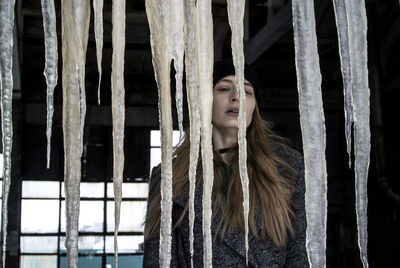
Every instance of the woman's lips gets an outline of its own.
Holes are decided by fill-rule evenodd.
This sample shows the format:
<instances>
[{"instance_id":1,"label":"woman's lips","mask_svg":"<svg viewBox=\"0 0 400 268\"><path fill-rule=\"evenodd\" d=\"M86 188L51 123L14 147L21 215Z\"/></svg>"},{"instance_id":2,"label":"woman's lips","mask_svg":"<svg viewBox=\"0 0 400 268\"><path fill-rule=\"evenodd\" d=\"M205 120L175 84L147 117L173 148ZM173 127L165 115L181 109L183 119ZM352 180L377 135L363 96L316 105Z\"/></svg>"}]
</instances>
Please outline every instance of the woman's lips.
<instances>
[{"instance_id":1,"label":"woman's lips","mask_svg":"<svg viewBox=\"0 0 400 268\"><path fill-rule=\"evenodd\" d=\"M238 117L238 110L234 109L232 110L228 110L227 113L231 116Z\"/></svg>"}]
</instances>

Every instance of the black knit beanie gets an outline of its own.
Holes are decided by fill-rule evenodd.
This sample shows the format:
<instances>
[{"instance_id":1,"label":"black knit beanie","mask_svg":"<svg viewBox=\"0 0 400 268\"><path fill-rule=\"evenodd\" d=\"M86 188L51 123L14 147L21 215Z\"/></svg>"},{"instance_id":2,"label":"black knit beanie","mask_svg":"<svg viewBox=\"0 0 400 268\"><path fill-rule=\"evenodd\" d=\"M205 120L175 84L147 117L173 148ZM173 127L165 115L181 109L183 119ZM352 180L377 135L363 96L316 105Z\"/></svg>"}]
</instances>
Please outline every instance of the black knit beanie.
<instances>
[{"instance_id":1,"label":"black knit beanie","mask_svg":"<svg viewBox=\"0 0 400 268\"><path fill-rule=\"evenodd\" d=\"M229 59L225 59L218 61L214 63L213 82L214 87L218 81L222 79L223 77L231 75L235 75L235 70L233 62L231 58ZM254 89L254 93L256 98L258 108L261 112L262 105L261 98L261 84L257 74L253 68L249 65L245 63L244 78L250 82Z\"/></svg>"}]
</instances>

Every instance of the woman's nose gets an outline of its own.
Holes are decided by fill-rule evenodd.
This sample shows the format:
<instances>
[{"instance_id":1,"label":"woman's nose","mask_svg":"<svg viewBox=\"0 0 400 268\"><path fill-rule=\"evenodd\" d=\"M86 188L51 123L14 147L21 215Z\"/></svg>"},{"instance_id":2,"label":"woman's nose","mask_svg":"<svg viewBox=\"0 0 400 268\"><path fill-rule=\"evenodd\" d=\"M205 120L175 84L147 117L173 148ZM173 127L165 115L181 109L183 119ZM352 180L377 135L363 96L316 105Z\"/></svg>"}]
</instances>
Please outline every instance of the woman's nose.
<instances>
[{"instance_id":1,"label":"woman's nose","mask_svg":"<svg viewBox=\"0 0 400 268\"><path fill-rule=\"evenodd\" d=\"M238 92L235 88L231 90L231 94L230 99L232 101L237 101L239 97L238 94Z\"/></svg>"}]
</instances>

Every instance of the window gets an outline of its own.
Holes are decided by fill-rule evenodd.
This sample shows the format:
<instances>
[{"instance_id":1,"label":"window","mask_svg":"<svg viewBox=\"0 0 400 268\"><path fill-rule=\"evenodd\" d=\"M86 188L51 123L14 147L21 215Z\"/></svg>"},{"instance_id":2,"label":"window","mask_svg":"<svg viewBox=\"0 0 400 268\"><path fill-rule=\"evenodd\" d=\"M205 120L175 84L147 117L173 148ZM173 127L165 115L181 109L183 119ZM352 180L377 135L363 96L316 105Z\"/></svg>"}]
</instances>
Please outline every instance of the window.
<instances>
[{"instance_id":1,"label":"window","mask_svg":"<svg viewBox=\"0 0 400 268\"><path fill-rule=\"evenodd\" d=\"M64 183L59 181L31 180L22 180L21 218L20 253L20 267L67 267L67 257L65 245L65 233L66 225ZM80 189L81 195L79 225L79 267L114 267L114 198L112 182L81 182ZM144 228L143 224L146 210L148 189L148 184L144 179L138 178L133 180L125 181L122 188L123 195L118 239L119 267L142 267L142 248ZM159 165L161 156L160 131L151 131L150 151L151 167ZM179 141L179 131L173 131L173 141L174 147Z\"/></svg>"},{"instance_id":2,"label":"window","mask_svg":"<svg viewBox=\"0 0 400 268\"><path fill-rule=\"evenodd\" d=\"M150 167L151 167L150 171L151 171L153 167L157 166L161 161L161 146L160 135L160 131L156 130L157 131L151 131L150 138L151 138L150 143L151 147L150 156ZM173 131L173 145L175 148L179 142L179 131Z\"/></svg>"},{"instance_id":3,"label":"window","mask_svg":"<svg viewBox=\"0 0 400 268\"><path fill-rule=\"evenodd\" d=\"M21 267L66 267L65 230L66 226L65 215L65 206L64 183L53 181L29 181L25 180L22 184L21 229L20 243L21 247ZM80 187L81 193L79 224L79 267L103 267L101 263L114 264L114 203L112 182L82 182ZM120 226L118 240L121 263L120 267L124 267L123 263L141 262L142 249L140 245L143 241L143 224L146 208L146 202L148 187L146 182L124 182L123 187L123 198L121 206Z\"/></svg>"},{"instance_id":4,"label":"window","mask_svg":"<svg viewBox=\"0 0 400 268\"><path fill-rule=\"evenodd\" d=\"M65 230L66 226L65 213L64 183L53 181L29 181L25 180L22 184L21 229L20 243L21 247L21 257L20 261L21 267L66 267ZM114 203L112 182L82 182L80 187L81 193L79 224L79 267L104 267L101 263L114 264ZM121 206L121 212L119 234L118 239L120 260L120 267L133 267L123 265L123 263L130 263L141 262L142 249L140 245L143 241L143 224L146 207L146 201L148 188L146 182L124 182L123 187L123 198Z\"/></svg>"}]
</instances>

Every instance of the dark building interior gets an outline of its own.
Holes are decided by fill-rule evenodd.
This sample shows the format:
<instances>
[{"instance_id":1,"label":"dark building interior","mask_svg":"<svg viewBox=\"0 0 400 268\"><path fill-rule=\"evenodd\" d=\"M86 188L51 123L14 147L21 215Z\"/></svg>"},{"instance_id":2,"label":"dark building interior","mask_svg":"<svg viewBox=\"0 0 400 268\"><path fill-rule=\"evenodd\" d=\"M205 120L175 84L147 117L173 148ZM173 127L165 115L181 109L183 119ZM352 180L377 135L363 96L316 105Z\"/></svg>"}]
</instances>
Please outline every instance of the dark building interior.
<instances>
[{"instance_id":1,"label":"dark building interior","mask_svg":"<svg viewBox=\"0 0 400 268\"><path fill-rule=\"evenodd\" d=\"M55 93L55 106L50 169L46 169L46 84L44 75L44 49L43 26L40 0L16 0L16 23L13 116L14 128L11 190L9 200L9 217L6 267L22 267L22 256L55 255L57 267L62 267L62 260L65 256L58 243L56 252L23 252L21 238L24 233L21 223L22 186L24 181L52 181L59 182L63 180L62 96L61 21L61 1L56 1L59 61L59 78ZM396 137L396 119L399 114L400 84L400 4L398 0L365 0L368 22L368 56L369 84L371 95L371 153L368 184L368 250L370 267L396 267L395 261L400 253L398 242L400 238L400 182L396 169L399 159L400 142ZM322 78L322 91L325 115L327 142L326 155L328 175L327 267L362 267L357 242L356 217L355 210L354 169L349 167L344 130L343 85L334 12L332 1L324 0L315 0L316 25ZM252 0L247 2L245 17L245 52L247 61L256 69L262 81L263 117L273 122L276 133L289 139L291 146L301 151L302 146L298 107L298 97L290 0ZM152 59L144 0L127 0L126 5L125 96L126 113L125 132L125 159L124 182L145 183L150 167L150 132L159 128L157 104L158 98L152 63ZM87 106L82 163L82 182L94 183L99 182L110 183L112 179L111 63L112 50L111 35L111 16L112 0L104 0L104 40L101 88L101 106L97 104L98 77L95 40L93 30L93 7L86 60L86 96ZM229 27L225 0L213 0L214 32L214 59L218 60L230 54ZM92 254L100 260L97 265L87 267L106 267L106 258L113 255L106 252ZM60 229L49 234L60 238L66 234ZM104 230L99 235L113 235L110 231ZM140 250L125 255L141 255ZM174 125L177 129L176 114L174 110ZM136 231L126 235L141 235ZM28 237L35 237L34 233L24 235ZM131 200L145 201L144 197ZM93 200L89 197L81 200ZM83 257L91 254L86 252Z\"/></svg>"}]
</instances>

